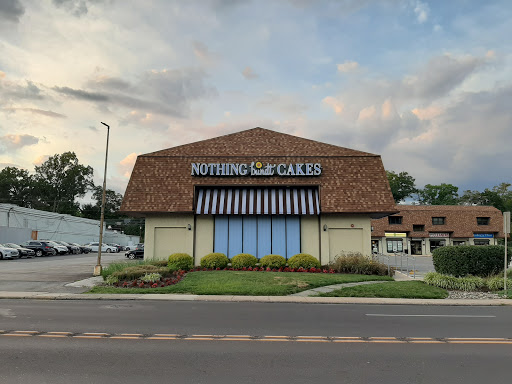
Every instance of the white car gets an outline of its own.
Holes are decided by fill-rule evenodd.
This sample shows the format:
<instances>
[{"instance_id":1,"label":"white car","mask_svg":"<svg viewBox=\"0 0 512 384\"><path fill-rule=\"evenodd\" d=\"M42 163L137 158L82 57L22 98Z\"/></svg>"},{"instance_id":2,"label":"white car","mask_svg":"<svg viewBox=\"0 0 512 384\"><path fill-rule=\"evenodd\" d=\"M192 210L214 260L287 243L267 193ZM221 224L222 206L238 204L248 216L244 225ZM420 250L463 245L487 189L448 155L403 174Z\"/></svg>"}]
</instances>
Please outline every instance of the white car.
<instances>
[{"instance_id":1,"label":"white car","mask_svg":"<svg viewBox=\"0 0 512 384\"><path fill-rule=\"evenodd\" d=\"M0 259L7 259L18 258L19 256L19 251L13 248L5 247L2 245L0 245Z\"/></svg>"},{"instance_id":2,"label":"white car","mask_svg":"<svg viewBox=\"0 0 512 384\"><path fill-rule=\"evenodd\" d=\"M117 247L106 245L108 244L103 243L101 248L101 252L111 253L115 253L119 251L118 250ZM84 245L90 248L91 248L92 252L98 252L99 246L99 242L92 242Z\"/></svg>"}]
</instances>

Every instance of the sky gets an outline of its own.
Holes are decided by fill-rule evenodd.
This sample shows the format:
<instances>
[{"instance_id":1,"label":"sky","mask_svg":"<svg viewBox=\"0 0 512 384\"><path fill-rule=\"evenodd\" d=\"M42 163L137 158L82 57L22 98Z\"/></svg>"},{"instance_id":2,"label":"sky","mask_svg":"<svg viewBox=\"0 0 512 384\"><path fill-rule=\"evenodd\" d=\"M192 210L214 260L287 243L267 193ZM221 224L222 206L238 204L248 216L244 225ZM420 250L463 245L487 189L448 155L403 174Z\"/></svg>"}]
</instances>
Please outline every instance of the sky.
<instances>
[{"instance_id":1,"label":"sky","mask_svg":"<svg viewBox=\"0 0 512 384\"><path fill-rule=\"evenodd\" d=\"M123 193L137 155L259 126L328 143L381 155L386 169L413 175L419 188L427 184L453 183L462 190L481 190L512 180L512 22L512 3L508 0L436 0L67 0L0 0L0 168L13 165L30 171L53 155L73 150L82 164L93 166L95 184L102 184L107 130L100 122L111 125L107 178L107 187Z\"/></svg>"}]
</instances>

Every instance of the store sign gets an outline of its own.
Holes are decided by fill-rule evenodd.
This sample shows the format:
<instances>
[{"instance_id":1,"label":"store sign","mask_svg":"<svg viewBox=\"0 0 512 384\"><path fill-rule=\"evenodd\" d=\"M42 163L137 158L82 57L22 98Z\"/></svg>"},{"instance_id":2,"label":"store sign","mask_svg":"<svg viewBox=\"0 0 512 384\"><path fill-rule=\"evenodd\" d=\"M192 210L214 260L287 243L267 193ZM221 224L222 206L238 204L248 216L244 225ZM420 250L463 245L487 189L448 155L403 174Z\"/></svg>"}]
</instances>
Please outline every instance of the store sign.
<instances>
[{"instance_id":1,"label":"store sign","mask_svg":"<svg viewBox=\"0 0 512 384\"><path fill-rule=\"evenodd\" d=\"M191 175L194 176L295 176L319 176L322 172L321 164L317 163L273 164L264 164L258 161L249 164L243 163L191 163Z\"/></svg>"},{"instance_id":2,"label":"store sign","mask_svg":"<svg viewBox=\"0 0 512 384\"><path fill-rule=\"evenodd\" d=\"M407 234L405 233L385 233L385 237L398 237L403 238L407 236Z\"/></svg>"},{"instance_id":3,"label":"store sign","mask_svg":"<svg viewBox=\"0 0 512 384\"><path fill-rule=\"evenodd\" d=\"M448 237L451 235L448 233L429 233L429 237L432 238L443 238Z\"/></svg>"},{"instance_id":4,"label":"store sign","mask_svg":"<svg viewBox=\"0 0 512 384\"><path fill-rule=\"evenodd\" d=\"M495 236L492 234L486 234L478 233L474 233L474 238L492 238Z\"/></svg>"}]
</instances>

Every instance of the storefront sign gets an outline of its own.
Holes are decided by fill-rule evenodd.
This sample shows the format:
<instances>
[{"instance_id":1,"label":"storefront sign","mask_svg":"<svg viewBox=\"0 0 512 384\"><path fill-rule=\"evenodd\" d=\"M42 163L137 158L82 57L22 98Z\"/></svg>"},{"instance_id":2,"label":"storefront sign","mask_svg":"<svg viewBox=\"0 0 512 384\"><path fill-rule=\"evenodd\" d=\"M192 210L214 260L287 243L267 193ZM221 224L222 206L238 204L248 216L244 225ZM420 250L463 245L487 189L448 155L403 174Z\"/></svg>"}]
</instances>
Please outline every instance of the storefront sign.
<instances>
[{"instance_id":1,"label":"storefront sign","mask_svg":"<svg viewBox=\"0 0 512 384\"><path fill-rule=\"evenodd\" d=\"M489 234L475 233L474 236L474 238L493 238L494 236L493 234Z\"/></svg>"},{"instance_id":2,"label":"storefront sign","mask_svg":"<svg viewBox=\"0 0 512 384\"><path fill-rule=\"evenodd\" d=\"M429 237L432 238L443 238L448 237L451 235L448 233L429 233Z\"/></svg>"},{"instance_id":3,"label":"storefront sign","mask_svg":"<svg viewBox=\"0 0 512 384\"><path fill-rule=\"evenodd\" d=\"M249 164L229 163L191 163L191 175L194 176L319 176L322 172L321 164L317 163L275 164L264 164L258 161Z\"/></svg>"},{"instance_id":4,"label":"storefront sign","mask_svg":"<svg viewBox=\"0 0 512 384\"><path fill-rule=\"evenodd\" d=\"M407 234L405 233L385 233L385 237L400 237L402 238L407 236Z\"/></svg>"}]
</instances>

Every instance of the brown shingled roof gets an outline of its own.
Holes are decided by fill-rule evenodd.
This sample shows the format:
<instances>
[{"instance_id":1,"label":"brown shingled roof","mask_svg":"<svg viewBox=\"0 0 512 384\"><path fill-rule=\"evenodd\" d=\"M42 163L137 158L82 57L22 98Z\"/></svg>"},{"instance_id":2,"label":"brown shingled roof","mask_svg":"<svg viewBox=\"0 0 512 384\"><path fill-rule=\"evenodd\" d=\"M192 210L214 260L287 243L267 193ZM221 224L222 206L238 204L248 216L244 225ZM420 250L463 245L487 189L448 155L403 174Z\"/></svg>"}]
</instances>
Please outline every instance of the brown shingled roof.
<instances>
[{"instance_id":1,"label":"brown shingled roof","mask_svg":"<svg viewBox=\"0 0 512 384\"><path fill-rule=\"evenodd\" d=\"M389 224L388 217L372 220L372 237L384 237L386 232L405 232L411 237L429 237L429 232L446 233L450 233L450 237L455 238L472 238L474 233L493 233L497 237L504 237L503 231L503 217L501 211L491 206L426 205L398 205L396 209L401 210L392 216L402 216L402 224ZM445 217L445 225L432 225L432 217ZM477 225L476 217L490 217L489 225ZM425 231L421 232L413 232L413 225L425 225Z\"/></svg>"},{"instance_id":2,"label":"brown shingled roof","mask_svg":"<svg viewBox=\"0 0 512 384\"><path fill-rule=\"evenodd\" d=\"M121 212L133 215L143 215L151 213L193 213L193 208L195 186L248 186L283 186L288 185L319 186L321 212L326 213L364 213L378 217L397 212L380 156L297 137L261 128L255 128L244 131L167 149L138 156L122 203ZM322 163L322 175L315 177L212 177L208 176L198 177L191 176L191 163L248 163L262 159L266 163Z\"/></svg>"}]
</instances>

